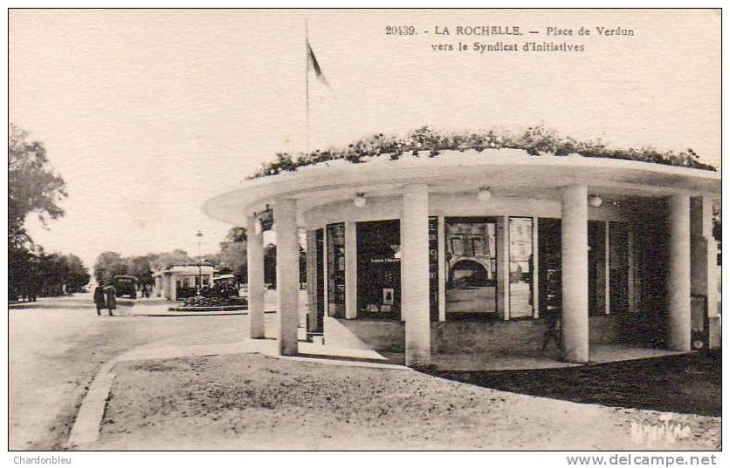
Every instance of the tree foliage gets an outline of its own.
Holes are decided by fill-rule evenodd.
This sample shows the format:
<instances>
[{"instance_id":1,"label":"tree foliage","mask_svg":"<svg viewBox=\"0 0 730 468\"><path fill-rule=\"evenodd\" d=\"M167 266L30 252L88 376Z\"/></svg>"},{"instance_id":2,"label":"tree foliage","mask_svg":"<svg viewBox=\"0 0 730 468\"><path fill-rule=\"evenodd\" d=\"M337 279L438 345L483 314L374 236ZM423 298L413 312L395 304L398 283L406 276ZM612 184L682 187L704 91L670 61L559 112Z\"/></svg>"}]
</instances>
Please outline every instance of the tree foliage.
<instances>
[{"instance_id":1,"label":"tree foliage","mask_svg":"<svg viewBox=\"0 0 730 468\"><path fill-rule=\"evenodd\" d=\"M41 246L34 246L32 249L18 253L10 259L9 272L9 294L11 300L23 299L32 300L42 296L56 296L68 293L81 292L90 279L87 269L79 257L71 254L46 253Z\"/></svg>"},{"instance_id":2,"label":"tree foliage","mask_svg":"<svg viewBox=\"0 0 730 468\"><path fill-rule=\"evenodd\" d=\"M197 264L197 260L192 258L183 249L177 249L170 252L152 253L140 256L122 257L120 253L108 251L99 255L94 266L94 276L98 282L103 283L110 281L116 275L128 275L135 276L141 285L154 285L153 272L166 269L174 265L190 265Z\"/></svg>"},{"instance_id":3,"label":"tree foliage","mask_svg":"<svg viewBox=\"0 0 730 468\"><path fill-rule=\"evenodd\" d=\"M112 280L114 276L121 275L126 275L128 271L127 261L121 257L120 253L108 251L100 254L94 266L94 276L97 282L101 284L107 283Z\"/></svg>"},{"instance_id":4,"label":"tree foliage","mask_svg":"<svg viewBox=\"0 0 730 468\"><path fill-rule=\"evenodd\" d=\"M216 257L217 262L213 263L222 273L227 272L231 272L239 283L246 283L248 278L247 237L246 229L241 227L234 227L229 230L224 241L220 243L220 252Z\"/></svg>"},{"instance_id":5,"label":"tree foliage","mask_svg":"<svg viewBox=\"0 0 730 468\"><path fill-rule=\"evenodd\" d=\"M28 133L11 123L9 136L8 171L9 194L8 205L9 239L11 248L19 249L23 247L28 247L31 241L25 230L24 225L27 216L34 212L45 225L48 218L55 219L60 217L65 213L59 205L60 200L67 196L64 180L49 167L49 163L44 145L38 141L30 141Z\"/></svg>"},{"instance_id":6,"label":"tree foliage","mask_svg":"<svg viewBox=\"0 0 730 468\"><path fill-rule=\"evenodd\" d=\"M149 254L147 255L130 257L126 259L127 267L127 274L136 277L141 285L153 285L154 281L152 267L152 260L154 259L154 255Z\"/></svg>"},{"instance_id":7,"label":"tree foliage","mask_svg":"<svg viewBox=\"0 0 730 468\"><path fill-rule=\"evenodd\" d=\"M163 270L174 265L188 265L197 264L197 260L189 256L187 252L181 249L176 249L170 252L165 252L157 254L150 254L150 262L153 271Z\"/></svg>"},{"instance_id":8,"label":"tree foliage","mask_svg":"<svg viewBox=\"0 0 730 468\"><path fill-rule=\"evenodd\" d=\"M36 214L45 226L48 219L57 219L65 213L59 205L60 201L67 196L64 180L51 169L44 145L38 141L31 141L27 132L11 123L9 132L8 163L8 232L9 236L8 249L8 291L11 301L20 298L32 299L41 295L53 295L80 290L88 281L88 273L79 258L72 255L46 254L42 247L35 245L25 229L25 222L29 214Z\"/></svg>"},{"instance_id":9,"label":"tree foliage","mask_svg":"<svg viewBox=\"0 0 730 468\"><path fill-rule=\"evenodd\" d=\"M264 256L264 281L276 288L277 284L276 268L277 262L276 258L277 254L277 246L271 242L265 247ZM302 283L306 281L306 267L307 257L306 252L300 244L299 249L299 282Z\"/></svg>"}]
</instances>

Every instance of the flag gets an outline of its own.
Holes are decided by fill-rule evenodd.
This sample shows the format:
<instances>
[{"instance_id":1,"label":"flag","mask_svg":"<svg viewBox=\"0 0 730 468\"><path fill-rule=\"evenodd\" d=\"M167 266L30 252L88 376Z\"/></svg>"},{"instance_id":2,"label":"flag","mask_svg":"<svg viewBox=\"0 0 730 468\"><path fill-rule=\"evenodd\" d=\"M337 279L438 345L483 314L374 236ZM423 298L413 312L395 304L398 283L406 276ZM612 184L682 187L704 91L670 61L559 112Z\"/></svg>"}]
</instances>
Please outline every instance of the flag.
<instances>
[{"instance_id":1,"label":"flag","mask_svg":"<svg viewBox=\"0 0 730 468\"><path fill-rule=\"evenodd\" d=\"M307 40L307 49L308 61L307 59L308 67L308 71L310 70L314 72L316 77L320 82L326 86L331 89L331 87L323 74L323 73L309 42Z\"/></svg>"}]
</instances>

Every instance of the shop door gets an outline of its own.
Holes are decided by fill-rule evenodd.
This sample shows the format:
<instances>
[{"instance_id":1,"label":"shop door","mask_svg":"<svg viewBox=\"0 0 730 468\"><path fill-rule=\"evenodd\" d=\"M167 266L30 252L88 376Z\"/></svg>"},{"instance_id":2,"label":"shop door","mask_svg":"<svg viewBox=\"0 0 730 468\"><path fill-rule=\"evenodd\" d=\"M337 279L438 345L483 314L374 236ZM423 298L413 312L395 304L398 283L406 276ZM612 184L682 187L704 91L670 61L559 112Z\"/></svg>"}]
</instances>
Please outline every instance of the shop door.
<instances>
[{"instance_id":1,"label":"shop door","mask_svg":"<svg viewBox=\"0 0 730 468\"><path fill-rule=\"evenodd\" d=\"M400 224L399 220L365 222L357 223L357 277L358 317L376 319L386 319L399 320L401 312L401 261Z\"/></svg>"},{"instance_id":2,"label":"shop door","mask_svg":"<svg viewBox=\"0 0 730 468\"><path fill-rule=\"evenodd\" d=\"M588 240L589 244L588 259L589 272L588 277L589 315L604 315L606 312L606 223L603 221L588 221Z\"/></svg>"},{"instance_id":3,"label":"shop door","mask_svg":"<svg viewBox=\"0 0 730 468\"><path fill-rule=\"evenodd\" d=\"M315 233L316 259L316 328L313 332L322 333L323 331L323 324L325 312L325 292L324 283L325 279L324 272L324 229L317 229Z\"/></svg>"},{"instance_id":4,"label":"shop door","mask_svg":"<svg viewBox=\"0 0 730 468\"><path fill-rule=\"evenodd\" d=\"M541 218L538 221L538 249L539 267L538 274L540 315L545 316L548 311L560 311L562 307L561 251L561 219Z\"/></svg>"},{"instance_id":5,"label":"shop door","mask_svg":"<svg viewBox=\"0 0 730 468\"><path fill-rule=\"evenodd\" d=\"M629 308L629 229L628 224L619 222L609 222L609 238L610 256L609 260L610 272L610 314L616 314L628 313Z\"/></svg>"}]
</instances>

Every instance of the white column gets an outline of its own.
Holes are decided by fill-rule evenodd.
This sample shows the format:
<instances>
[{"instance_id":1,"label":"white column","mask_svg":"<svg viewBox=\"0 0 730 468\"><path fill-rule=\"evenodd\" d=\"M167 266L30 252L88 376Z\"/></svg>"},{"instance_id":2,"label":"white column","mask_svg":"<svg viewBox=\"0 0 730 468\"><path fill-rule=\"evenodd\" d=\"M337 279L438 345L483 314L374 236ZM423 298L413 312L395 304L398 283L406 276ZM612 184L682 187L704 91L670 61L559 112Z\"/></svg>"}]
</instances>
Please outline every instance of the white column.
<instances>
[{"instance_id":1,"label":"white column","mask_svg":"<svg viewBox=\"0 0 730 468\"><path fill-rule=\"evenodd\" d=\"M256 218L250 215L247 219L247 264L248 286L248 309L250 333L250 338L255 339L265 339L264 300L265 293L264 262L263 231L256 235Z\"/></svg>"},{"instance_id":2,"label":"white column","mask_svg":"<svg viewBox=\"0 0 730 468\"><path fill-rule=\"evenodd\" d=\"M439 298L438 304L439 308L439 322L444 322L446 319L446 279L448 276L446 261L445 234L445 218L439 215L438 220L438 276L439 286L438 290Z\"/></svg>"},{"instance_id":3,"label":"white column","mask_svg":"<svg viewBox=\"0 0 730 468\"><path fill-rule=\"evenodd\" d=\"M538 218L534 217L532 219L532 249L531 253L532 263L532 277L531 275L532 286L533 316L538 319L539 315L540 306L539 281L539 256L537 255L538 249Z\"/></svg>"},{"instance_id":4,"label":"white column","mask_svg":"<svg viewBox=\"0 0 730 468\"><path fill-rule=\"evenodd\" d=\"M605 221L605 254L605 274L606 278L604 288L605 294L606 310L606 314L610 316L611 310L611 290L610 286L611 282L610 256L611 248L610 241L611 243L610 234L610 221Z\"/></svg>"},{"instance_id":5,"label":"white column","mask_svg":"<svg viewBox=\"0 0 730 468\"><path fill-rule=\"evenodd\" d=\"M315 329L317 324L317 293L317 269L316 234L316 230L308 230L306 234L307 258L307 275L306 279L307 283L307 331L309 332Z\"/></svg>"},{"instance_id":6,"label":"white column","mask_svg":"<svg viewBox=\"0 0 730 468\"><path fill-rule=\"evenodd\" d=\"M588 285L588 248L587 217L587 186L569 186L562 189L562 315L563 349L565 359L570 362L584 363L589 361Z\"/></svg>"},{"instance_id":7,"label":"white column","mask_svg":"<svg viewBox=\"0 0 730 468\"><path fill-rule=\"evenodd\" d=\"M505 216L500 216L497 220L496 246L497 260L497 286L496 290L497 312L504 320L509 320L510 316L510 303L509 299L510 283L510 272L509 255L510 251L509 228L509 218Z\"/></svg>"},{"instance_id":8,"label":"white column","mask_svg":"<svg viewBox=\"0 0 730 468\"><path fill-rule=\"evenodd\" d=\"M717 303L717 268L716 263L717 245L712 232L713 227L712 216L712 199L708 197L693 197L690 202L691 210L690 214L691 222L692 250L691 254L692 268L692 294L704 296L708 299L708 305L707 314L709 318L718 316Z\"/></svg>"},{"instance_id":9,"label":"white column","mask_svg":"<svg viewBox=\"0 0 730 468\"><path fill-rule=\"evenodd\" d=\"M353 319L357 317L357 229L356 222L349 221L345 223L345 317L347 319Z\"/></svg>"},{"instance_id":10,"label":"white column","mask_svg":"<svg viewBox=\"0 0 730 468\"><path fill-rule=\"evenodd\" d=\"M177 276L175 273L171 273L170 276L170 300L175 301L177 300Z\"/></svg>"},{"instance_id":11,"label":"white column","mask_svg":"<svg viewBox=\"0 0 730 468\"><path fill-rule=\"evenodd\" d=\"M703 316L703 327L705 331L710 349L719 348L721 343L719 310L718 310L717 245L713 235L712 206L712 200L709 196L692 197L690 210L692 243L691 250L692 273L691 286L691 294L706 297L706 310Z\"/></svg>"},{"instance_id":12,"label":"white column","mask_svg":"<svg viewBox=\"0 0 730 468\"><path fill-rule=\"evenodd\" d=\"M633 226L630 225L628 235L628 267L629 271L628 276L628 306L630 314L634 314L637 312L636 305L636 283L635 279L636 275L636 266L634 233Z\"/></svg>"},{"instance_id":13,"label":"white column","mask_svg":"<svg viewBox=\"0 0 730 468\"><path fill-rule=\"evenodd\" d=\"M277 251L277 308L279 323L279 351L281 355L296 355L298 351L298 328L299 254L298 232L296 218L296 200L282 199L277 201L274 210L274 214L276 225Z\"/></svg>"},{"instance_id":14,"label":"white column","mask_svg":"<svg viewBox=\"0 0 730 468\"><path fill-rule=\"evenodd\" d=\"M668 222L669 226L669 253L667 279L668 303L668 318L669 324L668 345L669 349L680 351L689 351L691 347L691 303L690 290L691 286L690 241L690 204L689 195L671 195L669 202Z\"/></svg>"},{"instance_id":15,"label":"white column","mask_svg":"<svg viewBox=\"0 0 730 468\"><path fill-rule=\"evenodd\" d=\"M420 366L429 364L431 351L430 332L429 265L428 222L429 212L428 187L425 183L405 186L403 190L402 247L402 290L407 292L407 299L402 302L405 320L406 366Z\"/></svg>"}]
</instances>

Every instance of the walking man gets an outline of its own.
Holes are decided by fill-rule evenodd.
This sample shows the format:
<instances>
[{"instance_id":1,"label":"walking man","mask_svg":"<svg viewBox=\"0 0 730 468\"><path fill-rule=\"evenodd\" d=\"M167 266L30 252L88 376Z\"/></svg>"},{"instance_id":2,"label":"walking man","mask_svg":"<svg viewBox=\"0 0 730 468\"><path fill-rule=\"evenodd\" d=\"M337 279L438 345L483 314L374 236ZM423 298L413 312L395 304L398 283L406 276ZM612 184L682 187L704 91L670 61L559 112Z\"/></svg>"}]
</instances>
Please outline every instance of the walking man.
<instances>
[{"instance_id":1,"label":"walking man","mask_svg":"<svg viewBox=\"0 0 730 468\"><path fill-rule=\"evenodd\" d=\"M101 316L101 309L106 308L106 297L103 286L102 286L101 282L95 287L94 292L93 299L96 306L97 311L97 315Z\"/></svg>"}]
</instances>

